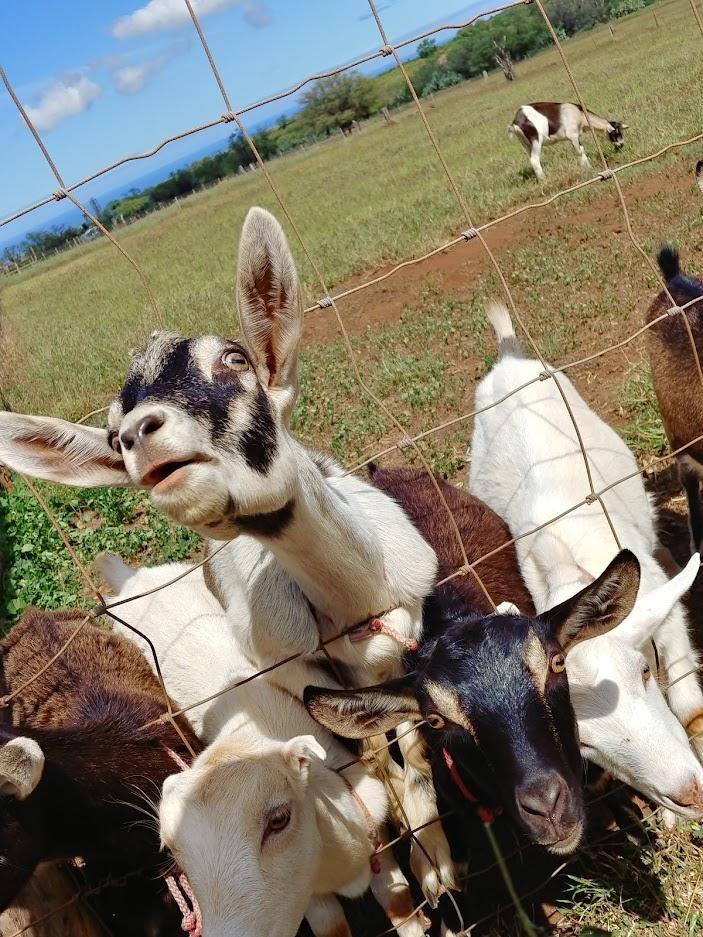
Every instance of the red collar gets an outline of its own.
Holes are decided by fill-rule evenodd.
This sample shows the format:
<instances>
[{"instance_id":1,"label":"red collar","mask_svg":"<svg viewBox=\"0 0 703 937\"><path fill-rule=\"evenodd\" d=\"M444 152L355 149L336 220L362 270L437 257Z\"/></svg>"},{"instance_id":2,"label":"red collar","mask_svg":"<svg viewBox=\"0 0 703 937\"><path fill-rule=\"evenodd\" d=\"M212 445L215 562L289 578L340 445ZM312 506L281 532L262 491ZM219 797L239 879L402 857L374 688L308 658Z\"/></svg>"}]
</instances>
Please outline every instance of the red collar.
<instances>
[{"instance_id":1,"label":"red collar","mask_svg":"<svg viewBox=\"0 0 703 937\"><path fill-rule=\"evenodd\" d=\"M442 752L445 763L454 782L464 798L468 801L477 805L477 812L481 820L485 823L490 825L494 822L496 818L502 814L502 807L488 807L480 804L477 797L471 792L460 775L456 764L452 756L446 747L442 747Z\"/></svg>"}]
</instances>

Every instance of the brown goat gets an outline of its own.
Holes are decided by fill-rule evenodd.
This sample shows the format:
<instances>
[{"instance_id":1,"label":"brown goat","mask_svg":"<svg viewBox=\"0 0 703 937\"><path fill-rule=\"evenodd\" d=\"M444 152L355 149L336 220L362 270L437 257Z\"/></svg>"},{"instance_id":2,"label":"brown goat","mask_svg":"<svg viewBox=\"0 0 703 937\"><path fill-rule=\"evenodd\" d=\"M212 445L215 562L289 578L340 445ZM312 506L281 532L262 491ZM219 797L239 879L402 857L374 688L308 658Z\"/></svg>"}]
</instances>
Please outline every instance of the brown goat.
<instances>
[{"instance_id":1,"label":"brown goat","mask_svg":"<svg viewBox=\"0 0 703 937\"><path fill-rule=\"evenodd\" d=\"M161 852L156 820L143 819L150 800L157 800L164 780L177 769L169 749L188 760L189 752L170 722L142 728L165 712L165 704L159 683L138 648L126 639L88 623L53 664L0 710L0 783L0 910L6 909L41 861L82 856L88 884L97 884L109 876L124 880L123 886L101 890L101 914L112 919L118 933L178 935L180 917L157 874L169 861ZM1 674L5 694L18 691L53 658L84 619L78 611L51 613L29 610L0 645ZM184 718L178 725L195 752L201 745Z\"/></svg>"},{"instance_id":2,"label":"brown goat","mask_svg":"<svg viewBox=\"0 0 703 937\"><path fill-rule=\"evenodd\" d=\"M40 866L18 895L13 906L0 914L0 937L13 937L20 932L23 937L104 937L105 931L90 910L72 899L76 892L76 885L64 869L54 863L45 863ZM54 908L61 909L54 914L49 913Z\"/></svg>"},{"instance_id":3,"label":"brown goat","mask_svg":"<svg viewBox=\"0 0 703 937\"><path fill-rule=\"evenodd\" d=\"M448 519L445 506L427 472L410 468L381 469L372 464L370 474L374 485L396 500L435 551L439 560L438 581L450 575L465 563L453 529ZM507 525L495 512L477 498L435 476L459 529L469 563L512 540ZM495 605L506 601L514 603L524 615L534 615L534 606L520 573L515 548L512 544L478 564L476 571ZM492 612L493 608L473 575L467 573L452 580L454 587L471 606L484 614Z\"/></svg>"},{"instance_id":4,"label":"brown goat","mask_svg":"<svg viewBox=\"0 0 703 937\"><path fill-rule=\"evenodd\" d=\"M670 293L677 305L681 306L701 296L701 302L695 302L682 313L667 317L649 328L646 335L654 386L665 431L672 450L677 450L703 435L703 390L697 364L683 316L689 324L698 356L703 368L703 281L681 274L678 251L667 245L658 253L658 262ZM679 477L687 497L692 552L699 552L703 540L703 510L700 487L703 476L703 439L699 439L677 457ZM646 322L651 323L671 307L671 300L663 289L653 301L646 314Z\"/></svg>"}]
</instances>

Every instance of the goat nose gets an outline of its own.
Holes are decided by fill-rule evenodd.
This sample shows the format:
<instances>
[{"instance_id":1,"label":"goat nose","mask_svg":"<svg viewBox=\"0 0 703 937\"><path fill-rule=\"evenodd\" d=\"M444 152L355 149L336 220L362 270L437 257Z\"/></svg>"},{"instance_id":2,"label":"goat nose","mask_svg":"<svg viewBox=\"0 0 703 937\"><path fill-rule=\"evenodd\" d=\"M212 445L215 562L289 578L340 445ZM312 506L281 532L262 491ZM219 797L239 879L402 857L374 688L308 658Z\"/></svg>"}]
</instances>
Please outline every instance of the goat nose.
<instances>
[{"instance_id":1,"label":"goat nose","mask_svg":"<svg viewBox=\"0 0 703 937\"><path fill-rule=\"evenodd\" d=\"M557 812L564 789L564 783L558 774L551 772L545 776L520 787L517 792L517 800L519 805L525 813L535 816L549 818L554 817Z\"/></svg>"},{"instance_id":2,"label":"goat nose","mask_svg":"<svg viewBox=\"0 0 703 937\"><path fill-rule=\"evenodd\" d=\"M165 422L165 418L162 412L158 411L148 413L144 414L137 419L135 423L120 433L120 442L127 450L131 449L137 440L143 441L145 437L155 432L163 426Z\"/></svg>"},{"instance_id":3,"label":"goat nose","mask_svg":"<svg viewBox=\"0 0 703 937\"><path fill-rule=\"evenodd\" d=\"M695 809L699 809L703 808L703 789L698 780L692 779L678 794L676 798L676 803L680 806Z\"/></svg>"}]
</instances>

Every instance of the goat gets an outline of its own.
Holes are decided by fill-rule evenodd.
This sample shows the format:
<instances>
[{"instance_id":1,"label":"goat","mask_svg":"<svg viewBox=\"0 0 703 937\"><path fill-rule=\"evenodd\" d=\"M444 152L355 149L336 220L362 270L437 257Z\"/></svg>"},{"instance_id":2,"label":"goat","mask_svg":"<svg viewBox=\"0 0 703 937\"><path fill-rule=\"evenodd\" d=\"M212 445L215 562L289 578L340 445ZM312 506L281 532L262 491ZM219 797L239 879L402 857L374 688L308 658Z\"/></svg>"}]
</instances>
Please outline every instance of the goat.
<instances>
[{"instance_id":1,"label":"goat","mask_svg":"<svg viewBox=\"0 0 703 937\"><path fill-rule=\"evenodd\" d=\"M682 274L678 252L668 245L659 250L658 260L668 291L662 290L652 302L644 319L651 324L671 307L671 297L676 305L682 306L700 297L702 302L693 302L684 312L662 319L647 330L646 338L653 382L665 431L672 451L694 443L677 457L679 477L687 498L692 553L700 552L703 539L703 508L700 489L703 476L703 391L696 354L703 365L703 281ZM688 322L696 350L694 354L683 316Z\"/></svg>"},{"instance_id":2,"label":"goat","mask_svg":"<svg viewBox=\"0 0 703 937\"><path fill-rule=\"evenodd\" d=\"M190 340L169 332L154 332L144 348L132 355L127 378L108 415L108 431L48 418L0 413L0 462L29 475L81 486L124 485L148 487L152 503L174 520L212 538L233 541L210 559L208 583L222 601L249 657L261 668L298 653L321 661L319 639L332 640L325 649L353 685L385 680L402 674L404 646L421 638L423 601L435 582L436 556L396 503L370 484L345 472L331 460L300 445L287 427L297 393L297 355L302 326L302 306L294 262L280 224L267 212L253 207L247 215L240 240L237 295L244 343L211 335ZM448 841L436 824L422 829L411 848L411 866L424 892L433 903L444 887L455 884ZM403 809L407 822L416 829L437 815L429 766L416 757L404 759ZM309 660L276 669L275 679L299 698L310 679ZM403 753L418 747L412 733L400 732ZM316 682L334 683L322 669ZM381 631L367 627L374 618L382 622Z\"/></svg>"},{"instance_id":3,"label":"goat","mask_svg":"<svg viewBox=\"0 0 703 937\"><path fill-rule=\"evenodd\" d=\"M152 797L158 794L165 778L176 769L170 751L185 757L187 749L173 725L158 721L165 708L160 686L137 647L122 638L87 623L51 666L29 683L65 644L85 617L78 611L49 614L29 609L0 645L4 694L19 690L5 709L5 723L0 729L0 856L0 910L7 908L42 860L82 856L92 881L129 876L129 901L122 894L115 899L117 919L123 929L134 934L177 934L180 917L163 884L157 887L154 881L165 864L155 827L141 821ZM201 746L183 717L178 727L195 750ZM157 719L150 729L141 728Z\"/></svg>"},{"instance_id":4,"label":"goat","mask_svg":"<svg viewBox=\"0 0 703 937\"><path fill-rule=\"evenodd\" d=\"M590 111L585 112L578 104L550 102L536 102L520 106L508 128L508 134L515 137L525 148L530 155L530 162L537 178L542 181L545 177L541 164L541 153L543 145L569 140L579 156L581 166L586 169L590 167L590 162L581 143L581 134L589 131L589 122L593 130L607 134L608 138L617 151L624 145L623 132L629 125L600 117Z\"/></svg>"},{"instance_id":5,"label":"goat","mask_svg":"<svg viewBox=\"0 0 703 937\"><path fill-rule=\"evenodd\" d=\"M558 379L582 435L596 491L612 485L602 496L622 546L629 548L639 559L642 581L636 609L640 612L606 635L576 646L567 658L571 696L579 723L581 750L586 757L664 806L688 817L703 814L703 774L689 747L684 726L700 756L703 745L695 736L703 725L703 698L695 671L698 662L688 635L685 611L678 599L693 581L701 559L695 556L677 579L669 581L654 557L657 545L652 506L638 470L636 460L621 438L590 409L569 380L561 373L546 380L536 380L545 369L541 362L523 356L506 307L494 304L488 314L499 341L500 359L476 387L477 414L470 454L469 489L505 519L514 538L521 570L538 612L563 600L592 581L618 548L598 500L582 503L589 489L582 453L570 418L554 380ZM659 665L674 719L653 676ZM524 535L577 504L581 506L529 536ZM657 609L662 594L667 600Z\"/></svg>"},{"instance_id":6,"label":"goat","mask_svg":"<svg viewBox=\"0 0 703 937\"><path fill-rule=\"evenodd\" d=\"M456 805L463 801L454 776L447 777L446 753L469 774L485 802L503 807L532 839L559 854L575 850L582 830L581 765L575 719L569 699L565 662L578 646L620 627L627 617L634 627L634 605L639 583L639 565L634 555L624 550L593 584L537 618L510 613L485 616L477 610L488 601L470 573L439 587L426 602L423 645L410 659L413 669L407 676L382 686L347 692L308 688L304 699L312 715L339 735L356 738L392 728L400 719L425 719L430 726L425 739L434 751L435 774L447 798ZM438 496L427 474L413 470L376 470L372 480L397 499L437 551L441 575L453 572L461 562L444 513L437 510ZM470 562L510 541L508 528L485 504L437 479L453 512ZM514 595L531 606L518 567L513 545L483 561L478 568L495 601ZM657 611L671 606L681 582L664 586L653 602Z\"/></svg>"},{"instance_id":7,"label":"goat","mask_svg":"<svg viewBox=\"0 0 703 937\"><path fill-rule=\"evenodd\" d=\"M420 937L424 930L418 916L410 917L413 905L407 883L388 849L380 854L379 871L372 875L369 860L373 848L369 828L382 830L388 808L386 790L363 763L351 766L340 775L334 770L354 759L346 749L310 718L301 703L263 675L190 711L191 721L209 745L190 767L165 784L159 811L162 840L188 875L202 911L205 934L293 937L304 914L316 937L351 937L346 920L334 893L354 897L370 887L402 937ZM180 706L196 702L258 672L243 652L220 607L208 589L202 567L172 585L121 606L119 616L149 636L155 645L166 686ZM134 570L114 555L100 556L98 566L120 601L154 589L190 568L184 563ZM148 646L118 623L114 626L148 652Z\"/></svg>"}]
</instances>

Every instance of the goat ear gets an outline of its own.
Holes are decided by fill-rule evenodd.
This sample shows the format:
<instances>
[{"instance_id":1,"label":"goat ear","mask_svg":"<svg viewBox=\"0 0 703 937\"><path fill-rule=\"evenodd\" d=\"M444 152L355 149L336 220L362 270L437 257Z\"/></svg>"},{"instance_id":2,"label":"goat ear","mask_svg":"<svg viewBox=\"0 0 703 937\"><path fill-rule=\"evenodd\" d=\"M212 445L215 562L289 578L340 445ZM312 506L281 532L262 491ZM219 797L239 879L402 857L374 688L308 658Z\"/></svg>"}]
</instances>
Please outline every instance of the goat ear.
<instances>
[{"instance_id":1,"label":"goat ear","mask_svg":"<svg viewBox=\"0 0 703 937\"><path fill-rule=\"evenodd\" d=\"M33 477L80 487L95 487L131 484L122 459L108 444L106 431L49 417L28 416L2 411L0 415L0 462L13 470Z\"/></svg>"},{"instance_id":2,"label":"goat ear","mask_svg":"<svg viewBox=\"0 0 703 937\"><path fill-rule=\"evenodd\" d=\"M684 569L656 589L638 599L633 610L617 629L617 636L634 647L640 647L648 641L657 627L666 619L673 607L689 590L696 578L701 564L701 556L696 553L690 559Z\"/></svg>"},{"instance_id":3,"label":"goat ear","mask_svg":"<svg viewBox=\"0 0 703 937\"><path fill-rule=\"evenodd\" d=\"M290 415L297 393L297 357L302 328L303 315L296 269L285 235L278 221L268 211L255 207L248 212L242 231L239 250L237 296L241 327L259 379L278 402L281 412L286 416Z\"/></svg>"},{"instance_id":4,"label":"goat ear","mask_svg":"<svg viewBox=\"0 0 703 937\"><path fill-rule=\"evenodd\" d=\"M295 737L283 746L283 756L290 770L298 777L304 780L308 774L310 765L314 758L325 761L327 752L314 736L310 735Z\"/></svg>"},{"instance_id":5,"label":"goat ear","mask_svg":"<svg viewBox=\"0 0 703 937\"><path fill-rule=\"evenodd\" d=\"M635 604L640 582L640 563L630 550L622 550L594 582L566 601L539 616L548 621L555 636L566 652L579 642L607 633L619 625L631 612Z\"/></svg>"},{"instance_id":6,"label":"goat ear","mask_svg":"<svg viewBox=\"0 0 703 937\"><path fill-rule=\"evenodd\" d=\"M304 693L304 703L311 716L320 724L336 734L348 738L361 739L388 732L404 721L420 719L421 714L414 690L415 677L413 673L385 684L350 691L334 690L311 686L306 687Z\"/></svg>"},{"instance_id":7,"label":"goat ear","mask_svg":"<svg viewBox=\"0 0 703 937\"><path fill-rule=\"evenodd\" d=\"M95 565L112 590L117 593L122 589L132 576L136 574L137 570L127 565L119 555L112 553L102 553L95 557Z\"/></svg>"},{"instance_id":8,"label":"goat ear","mask_svg":"<svg viewBox=\"0 0 703 937\"><path fill-rule=\"evenodd\" d=\"M32 739L24 737L19 737L9 741L0 748L0 797L13 797L22 800L28 797L37 786L41 778L45 761L43 752L37 742Z\"/></svg>"}]
</instances>

